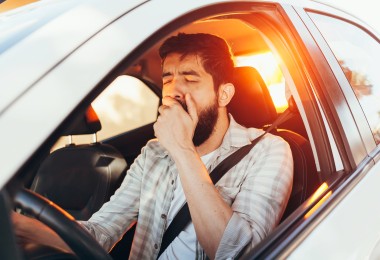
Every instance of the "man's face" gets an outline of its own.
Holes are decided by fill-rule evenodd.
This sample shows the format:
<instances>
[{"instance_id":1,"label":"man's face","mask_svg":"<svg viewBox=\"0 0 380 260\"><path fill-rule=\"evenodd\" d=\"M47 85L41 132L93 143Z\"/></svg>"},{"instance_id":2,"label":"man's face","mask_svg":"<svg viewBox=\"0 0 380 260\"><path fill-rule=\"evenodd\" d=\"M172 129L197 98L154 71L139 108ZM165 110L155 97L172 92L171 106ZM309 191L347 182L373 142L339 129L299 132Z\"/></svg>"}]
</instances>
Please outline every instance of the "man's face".
<instances>
[{"instance_id":1,"label":"man's face","mask_svg":"<svg viewBox=\"0 0 380 260\"><path fill-rule=\"evenodd\" d=\"M217 97L214 89L212 76L205 71L199 57L195 55L183 56L174 53L167 56L163 64L163 72L162 76L163 80L163 96L169 96L178 100L187 112L185 100L184 98L186 93L190 94L195 102L199 119L195 131L193 140L195 147L200 145L209 138L213 131L218 117L218 106Z\"/></svg>"}]
</instances>

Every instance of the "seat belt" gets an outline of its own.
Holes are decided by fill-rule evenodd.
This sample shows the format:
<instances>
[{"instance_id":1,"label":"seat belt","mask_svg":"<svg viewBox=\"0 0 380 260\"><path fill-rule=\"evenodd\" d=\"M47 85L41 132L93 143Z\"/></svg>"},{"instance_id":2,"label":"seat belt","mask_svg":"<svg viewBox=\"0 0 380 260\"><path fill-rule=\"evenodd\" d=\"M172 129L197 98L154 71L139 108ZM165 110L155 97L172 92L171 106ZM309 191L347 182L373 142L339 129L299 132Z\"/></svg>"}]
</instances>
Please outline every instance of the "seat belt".
<instances>
[{"instance_id":1,"label":"seat belt","mask_svg":"<svg viewBox=\"0 0 380 260\"><path fill-rule=\"evenodd\" d=\"M224 175L228 171L245 157L249 152L261 139L264 135L271 131L280 124L292 117L294 114L290 109L286 109L265 131L265 132L256 138L249 144L242 147L227 157L215 167L213 171L209 175L213 183L216 184ZM157 258L157 260L160 256L172 242L186 226L191 221L191 217L187 203L185 203L176 215L165 232L162 241L160 250Z\"/></svg>"}]
</instances>

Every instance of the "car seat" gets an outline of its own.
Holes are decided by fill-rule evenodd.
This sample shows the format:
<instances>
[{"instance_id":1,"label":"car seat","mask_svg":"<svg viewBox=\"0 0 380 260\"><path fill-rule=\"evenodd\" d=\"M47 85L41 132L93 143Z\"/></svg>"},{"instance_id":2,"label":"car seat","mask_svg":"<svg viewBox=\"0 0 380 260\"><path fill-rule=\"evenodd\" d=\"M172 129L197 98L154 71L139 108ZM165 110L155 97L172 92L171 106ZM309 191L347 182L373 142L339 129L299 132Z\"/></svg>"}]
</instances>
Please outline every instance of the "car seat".
<instances>
[{"instance_id":1,"label":"car seat","mask_svg":"<svg viewBox=\"0 0 380 260\"><path fill-rule=\"evenodd\" d=\"M247 127L264 128L272 124L278 116L273 101L263 80L257 70L252 67L236 67L234 71L234 78L235 94L227 108L237 122ZM285 211L283 215L282 220L288 216L300 205L319 187L320 183L315 164L314 159L309 141L304 137L297 133L286 129L275 128L271 133L280 136L289 143L292 152L294 164L294 172L292 192ZM289 102L289 106L290 114L299 113L294 102Z\"/></svg>"},{"instance_id":2,"label":"car seat","mask_svg":"<svg viewBox=\"0 0 380 260\"><path fill-rule=\"evenodd\" d=\"M71 128L67 130L64 134L69 136L70 140L69 144L51 153L43 162L39 168L30 189L36 192L51 200L71 214L75 218L79 220L86 220L103 205L120 185L127 168L127 163L121 154L113 147L109 145L97 142L96 138L96 134L101 128L101 124L93 108L90 106L84 115L78 118ZM93 143L77 145L71 143L71 135L81 135L83 134L93 134L95 138Z\"/></svg>"}]
</instances>

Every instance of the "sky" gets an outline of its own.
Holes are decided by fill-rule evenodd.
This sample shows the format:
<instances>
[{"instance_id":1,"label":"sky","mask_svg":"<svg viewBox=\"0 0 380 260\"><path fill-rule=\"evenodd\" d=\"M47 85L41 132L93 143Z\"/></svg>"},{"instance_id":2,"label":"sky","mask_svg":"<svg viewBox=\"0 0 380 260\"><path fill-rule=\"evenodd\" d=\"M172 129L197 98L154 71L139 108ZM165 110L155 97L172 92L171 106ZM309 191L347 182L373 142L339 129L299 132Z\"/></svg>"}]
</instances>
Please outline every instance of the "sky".
<instances>
[{"instance_id":1,"label":"sky","mask_svg":"<svg viewBox=\"0 0 380 260\"><path fill-rule=\"evenodd\" d=\"M376 1L378 0L317 0L317 1L329 4L345 11L357 17L362 20L368 24L380 35L380 22L379 9L377 8Z\"/></svg>"}]
</instances>

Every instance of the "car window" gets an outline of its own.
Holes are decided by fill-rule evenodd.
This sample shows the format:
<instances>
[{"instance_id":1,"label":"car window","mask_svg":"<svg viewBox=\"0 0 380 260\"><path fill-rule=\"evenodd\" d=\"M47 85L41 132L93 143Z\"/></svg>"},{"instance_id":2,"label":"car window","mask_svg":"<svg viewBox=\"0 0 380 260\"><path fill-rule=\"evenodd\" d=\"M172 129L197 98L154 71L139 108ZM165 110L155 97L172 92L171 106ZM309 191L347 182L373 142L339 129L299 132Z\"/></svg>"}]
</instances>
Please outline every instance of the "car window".
<instances>
[{"instance_id":1,"label":"car window","mask_svg":"<svg viewBox=\"0 0 380 260\"><path fill-rule=\"evenodd\" d=\"M116 78L92 103L92 105L99 118L103 128L97 133L97 137L100 141L116 135L156 121L159 102L159 97L144 83L138 79L131 76L123 75ZM88 143L92 141L92 135L79 135L72 137L72 141L77 144ZM53 146L52 151L64 146L69 141L64 137L59 139L57 143Z\"/></svg>"},{"instance_id":2,"label":"car window","mask_svg":"<svg viewBox=\"0 0 380 260\"><path fill-rule=\"evenodd\" d=\"M147 85L138 79L131 76L123 75L117 78L93 101L92 105L98 116L102 124L102 130L98 132L98 138L102 140L110 137L139 127L155 121L157 117L158 110L159 98Z\"/></svg>"},{"instance_id":3,"label":"car window","mask_svg":"<svg viewBox=\"0 0 380 260\"><path fill-rule=\"evenodd\" d=\"M380 58L380 46L376 39L358 27L350 23L338 19L315 13L308 13L319 29L332 50L353 90L364 112L374 137L376 143L380 144L380 75L378 69Z\"/></svg>"}]
</instances>

